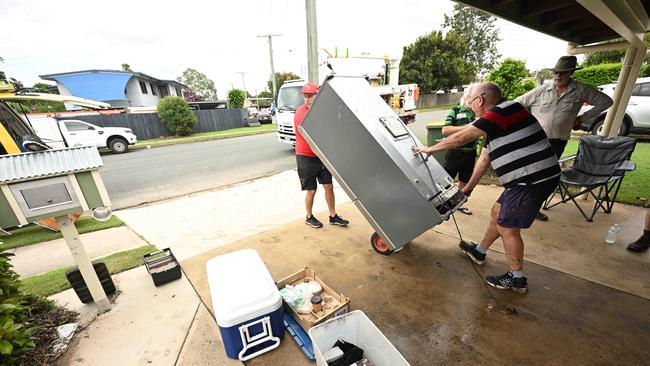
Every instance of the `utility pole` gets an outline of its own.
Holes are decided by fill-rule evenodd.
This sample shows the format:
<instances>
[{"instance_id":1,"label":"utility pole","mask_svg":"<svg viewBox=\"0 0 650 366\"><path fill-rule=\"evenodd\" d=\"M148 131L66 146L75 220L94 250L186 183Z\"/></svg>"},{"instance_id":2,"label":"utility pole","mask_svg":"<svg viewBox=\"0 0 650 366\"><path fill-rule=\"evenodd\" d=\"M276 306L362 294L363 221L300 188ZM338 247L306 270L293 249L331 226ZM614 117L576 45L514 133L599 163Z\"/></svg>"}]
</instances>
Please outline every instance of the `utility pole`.
<instances>
[{"instance_id":1,"label":"utility pole","mask_svg":"<svg viewBox=\"0 0 650 366\"><path fill-rule=\"evenodd\" d=\"M269 47L270 61L271 71L272 91L273 103L275 103L276 92L277 90L276 80L274 68L273 55L272 41L272 37L277 36L281 36L281 34L268 34L264 35L258 35L258 39L260 37L268 37Z\"/></svg>"},{"instance_id":2,"label":"utility pole","mask_svg":"<svg viewBox=\"0 0 650 366\"><path fill-rule=\"evenodd\" d=\"M247 97L248 92L247 94L245 83L245 74L248 72L235 72L241 74L242 78L245 97L245 102L248 98Z\"/></svg>"},{"instance_id":3,"label":"utility pole","mask_svg":"<svg viewBox=\"0 0 650 366\"><path fill-rule=\"evenodd\" d=\"M308 81L319 85L318 64L318 52L317 29L316 4L316 0L306 0L306 11L307 33L308 64Z\"/></svg>"}]
</instances>

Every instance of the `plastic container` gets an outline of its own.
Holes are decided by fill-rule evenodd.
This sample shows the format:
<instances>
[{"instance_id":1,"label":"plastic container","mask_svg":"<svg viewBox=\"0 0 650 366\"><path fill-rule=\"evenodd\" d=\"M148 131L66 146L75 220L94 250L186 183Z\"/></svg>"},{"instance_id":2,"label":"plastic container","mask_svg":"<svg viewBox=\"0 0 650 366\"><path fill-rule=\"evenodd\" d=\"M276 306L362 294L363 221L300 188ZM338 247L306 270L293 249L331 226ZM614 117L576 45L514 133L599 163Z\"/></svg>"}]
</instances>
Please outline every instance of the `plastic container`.
<instances>
[{"instance_id":1,"label":"plastic container","mask_svg":"<svg viewBox=\"0 0 650 366\"><path fill-rule=\"evenodd\" d=\"M332 319L311 328L308 332L311 339L317 365L320 366L328 366L322 354L329 350L335 343L339 339L352 343L364 350L364 357L368 358L376 366L391 366L410 365L407 361L383 334L361 310L355 310L348 313Z\"/></svg>"},{"instance_id":2,"label":"plastic container","mask_svg":"<svg viewBox=\"0 0 650 366\"><path fill-rule=\"evenodd\" d=\"M221 334L226 353L231 358L245 361L278 347L284 335L284 326L282 300L278 290L266 267L256 251L249 249L245 249L216 257L209 260L206 264L207 275L215 318Z\"/></svg>"},{"instance_id":3,"label":"plastic container","mask_svg":"<svg viewBox=\"0 0 650 366\"><path fill-rule=\"evenodd\" d=\"M173 254L170 248L165 248L165 249L144 255L143 258L146 269L151 276L156 287L175 280L181 278L181 268L176 258Z\"/></svg>"},{"instance_id":4,"label":"plastic container","mask_svg":"<svg viewBox=\"0 0 650 366\"><path fill-rule=\"evenodd\" d=\"M620 228L618 224L614 224L608 231L607 235L605 239L605 242L609 244L615 244L618 232L620 231Z\"/></svg>"}]
</instances>

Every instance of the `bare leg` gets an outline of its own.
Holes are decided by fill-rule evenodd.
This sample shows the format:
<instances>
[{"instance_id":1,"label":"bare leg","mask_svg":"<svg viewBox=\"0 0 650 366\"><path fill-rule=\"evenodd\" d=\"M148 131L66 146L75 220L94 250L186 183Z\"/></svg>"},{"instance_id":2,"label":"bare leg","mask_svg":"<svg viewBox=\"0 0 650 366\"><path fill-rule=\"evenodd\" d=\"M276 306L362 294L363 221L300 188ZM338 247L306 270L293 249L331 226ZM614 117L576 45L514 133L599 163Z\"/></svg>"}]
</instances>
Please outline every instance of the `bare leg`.
<instances>
[{"instance_id":1,"label":"bare leg","mask_svg":"<svg viewBox=\"0 0 650 366\"><path fill-rule=\"evenodd\" d=\"M307 190L306 192L305 201L305 205L307 216L308 217L312 216L312 212L315 194L316 194L316 190Z\"/></svg>"},{"instance_id":2,"label":"bare leg","mask_svg":"<svg viewBox=\"0 0 650 366\"><path fill-rule=\"evenodd\" d=\"M458 182L458 186L461 190L465 187L467 183L465 182L463 182L459 180ZM465 208L467 203L466 201L461 207L461 208Z\"/></svg>"},{"instance_id":3,"label":"bare leg","mask_svg":"<svg viewBox=\"0 0 650 366\"><path fill-rule=\"evenodd\" d=\"M509 265L512 271L521 271L523 267L524 244L520 233L521 229L519 228L508 228L497 225L498 229L503 241L506 257Z\"/></svg>"},{"instance_id":4,"label":"bare leg","mask_svg":"<svg viewBox=\"0 0 650 366\"><path fill-rule=\"evenodd\" d=\"M323 184L323 187L325 191L325 196L330 215L331 216L332 216L336 215L335 204L335 198L333 188L333 184Z\"/></svg>"},{"instance_id":5,"label":"bare leg","mask_svg":"<svg viewBox=\"0 0 650 366\"><path fill-rule=\"evenodd\" d=\"M491 210L491 216L488 228L487 228L483 238L480 243L480 247L487 249L501 236L498 230L498 226L497 221L500 209L500 203L495 203Z\"/></svg>"}]
</instances>

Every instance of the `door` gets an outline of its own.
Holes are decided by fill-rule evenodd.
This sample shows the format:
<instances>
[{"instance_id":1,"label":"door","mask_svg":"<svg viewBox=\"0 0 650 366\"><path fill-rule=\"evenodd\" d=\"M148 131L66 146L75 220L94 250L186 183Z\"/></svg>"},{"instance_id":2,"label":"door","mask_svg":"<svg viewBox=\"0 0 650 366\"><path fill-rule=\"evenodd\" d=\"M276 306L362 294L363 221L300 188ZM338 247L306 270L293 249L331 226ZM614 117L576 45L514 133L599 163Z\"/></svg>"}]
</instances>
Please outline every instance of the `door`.
<instances>
[{"instance_id":1,"label":"door","mask_svg":"<svg viewBox=\"0 0 650 366\"><path fill-rule=\"evenodd\" d=\"M60 121L62 132L69 147L85 146L90 145L99 147L104 146L103 137L103 130L100 128L91 124L80 121L65 120L67 121Z\"/></svg>"},{"instance_id":2,"label":"door","mask_svg":"<svg viewBox=\"0 0 650 366\"><path fill-rule=\"evenodd\" d=\"M631 117L633 121L634 127L641 128L650 128L650 82L636 84L635 86L626 111Z\"/></svg>"}]
</instances>

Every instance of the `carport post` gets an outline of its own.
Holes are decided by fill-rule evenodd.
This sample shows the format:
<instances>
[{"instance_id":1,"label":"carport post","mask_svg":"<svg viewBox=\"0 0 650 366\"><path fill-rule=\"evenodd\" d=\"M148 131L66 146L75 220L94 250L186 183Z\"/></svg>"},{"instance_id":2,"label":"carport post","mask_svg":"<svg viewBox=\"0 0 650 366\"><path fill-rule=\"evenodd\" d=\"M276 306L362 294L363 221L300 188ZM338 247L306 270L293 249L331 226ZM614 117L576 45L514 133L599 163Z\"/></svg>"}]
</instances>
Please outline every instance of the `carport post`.
<instances>
[{"instance_id":1,"label":"carport post","mask_svg":"<svg viewBox=\"0 0 650 366\"><path fill-rule=\"evenodd\" d=\"M616 86L614 90L613 106L608 110L600 135L612 137L616 136L623 121L626 107L628 105L632 91L642 63L645 57L647 47L638 47L631 44L627 49Z\"/></svg>"},{"instance_id":2,"label":"carport post","mask_svg":"<svg viewBox=\"0 0 650 366\"><path fill-rule=\"evenodd\" d=\"M56 217L56 221L75 261L96 305L98 314L104 313L110 310L111 306L90 260L83 246L73 222L67 215Z\"/></svg>"}]
</instances>

